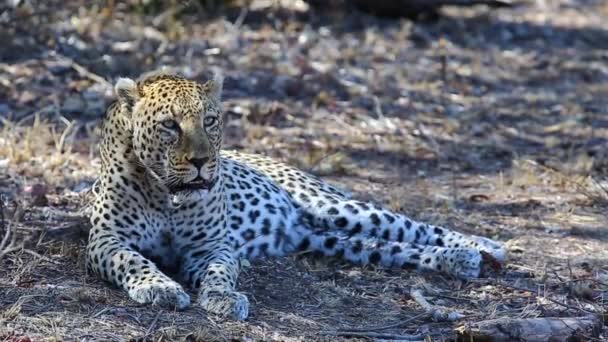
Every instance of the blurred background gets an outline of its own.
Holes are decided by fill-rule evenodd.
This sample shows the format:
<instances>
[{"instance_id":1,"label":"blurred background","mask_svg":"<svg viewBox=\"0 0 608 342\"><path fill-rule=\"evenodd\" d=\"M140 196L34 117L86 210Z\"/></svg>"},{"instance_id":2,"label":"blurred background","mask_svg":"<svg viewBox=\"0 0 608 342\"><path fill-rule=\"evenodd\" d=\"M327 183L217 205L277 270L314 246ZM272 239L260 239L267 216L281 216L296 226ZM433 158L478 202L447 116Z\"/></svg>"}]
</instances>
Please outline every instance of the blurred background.
<instances>
[{"instance_id":1,"label":"blurred background","mask_svg":"<svg viewBox=\"0 0 608 342\"><path fill-rule=\"evenodd\" d=\"M543 161L561 163L574 151L593 156L602 150L601 130L605 125L606 92L608 33L608 3L598 0L478 1L467 0L395 1L202 1L44 1L10 0L0 6L0 63L0 115L6 125L30 126L36 118L44 123L53 122L67 143L90 136L113 97L112 84L118 76L138 77L141 73L166 67L192 79L203 80L216 68L226 75L227 146L250 149L289 158L296 149L295 163L311 169L330 154L354 158L359 163L373 156L376 167L387 166L394 177L395 165L413 164L410 174L443 161L450 163L449 168L470 168L483 172L494 172L510 167L514 155L535 154ZM81 150L95 146L84 143L69 147ZM455 3L463 6L438 6L442 3ZM18 149L11 158L20 160ZM304 160L300 152L309 154Z\"/></svg>"},{"instance_id":2,"label":"blurred background","mask_svg":"<svg viewBox=\"0 0 608 342\"><path fill-rule=\"evenodd\" d=\"M57 299L34 305L12 316L11 326L44 334L52 329L32 319L51 306L63 314L64 338L88 324L104 326L81 312L94 309L105 296L103 286L80 269L86 232L59 244L43 241L39 233L66 228L67 222L48 215L48 209L75 215L98 172L98 126L113 98L112 85L118 77L133 77L163 67L202 82L216 69L225 75L226 148L266 154L299 167L354 191L357 197L378 202L421 219L507 242L513 258L510 266L542 278L526 279L531 288L553 280L555 295L569 296L563 281L582 278L606 279L608 259L606 156L608 130L608 2L603 0L469 0L321 1L317 0L63 1L6 0L0 3L0 187L6 222L13 222L14 234L28 236L19 252L0 261L0 285L12 294L0 300L0 314L24 295L40 293L18 284L50 284L72 287L55 269L88 283L76 288L86 298L73 303ZM415 308L402 290L419 280L410 273L387 274L326 265L324 271L298 258L266 263L245 274L242 287L257 296L251 323L223 323L208 329L231 330L230 336L306 336L314 341L316 330L345 323L385 321ZM548 315L558 309L542 303L532 307L502 292L469 284L459 292L471 301L443 300L484 317ZM144 336L154 317L127 302L109 302L103 305L126 306L129 314L143 314L141 322L123 326L118 317L105 317L124 329L121 333L100 327L98 338ZM607 291L605 285L595 284L586 303L592 306ZM450 335L450 324L427 327L433 337ZM438 290L453 294L455 284L434 277ZM180 339L187 333L175 328ZM114 291L117 301L126 300ZM568 309L561 315L576 315Z\"/></svg>"}]
</instances>

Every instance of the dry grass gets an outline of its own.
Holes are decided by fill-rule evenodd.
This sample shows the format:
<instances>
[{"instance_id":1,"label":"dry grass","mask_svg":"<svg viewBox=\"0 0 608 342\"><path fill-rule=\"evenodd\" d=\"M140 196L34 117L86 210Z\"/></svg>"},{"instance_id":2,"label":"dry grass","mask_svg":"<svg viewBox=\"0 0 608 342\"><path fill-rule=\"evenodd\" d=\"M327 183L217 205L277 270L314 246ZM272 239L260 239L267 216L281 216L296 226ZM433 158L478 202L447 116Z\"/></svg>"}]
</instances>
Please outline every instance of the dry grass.
<instances>
[{"instance_id":1,"label":"dry grass","mask_svg":"<svg viewBox=\"0 0 608 342\"><path fill-rule=\"evenodd\" d=\"M347 330L399 325L381 332L388 334L421 334L439 342L454 339L454 328L462 323L502 317L533 318L607 312L608 260L606 157L604 147L608 139L605 57L608 25L602 18L606 5L591 0L572 7L557 0L510 9L444 9L444 17L433 24L383 20L356 13L321 12L278 4L265 8L260 0L245 12L235 9L203 21L191 11L138 14L121 5L111 9L100 5L78 8L49 1L45 7L24 5L16 16L21 26L9 25L0 68L0 109L0 185L4 214L0 230L0 286L0 340L107 340L202 341L239 339L297 341L346 339L322 335L321 331ZM253 308L248 322L222 321L194 308L178 313L136 305L121 292L84 273L86 226L79 217L85 190L93 183L98 167L96 126L111 98L110 78L133 75L167 64L191 78L202 79L210 67L222 67L226 75L226 146L278 157L352 190L359 198L374 200L420 219L505 241L512 257L501 279L481 279L466 283L440 276L352 267L335 260L320 260L301 256L257 262L243 272L239 287L249 295ZM406 321L424 311L409 295L412 288L422 288L429 303L465 316L457 323L431 322L423 317Z\"/></svg>"},{"instance_id":2,"label":"dry grass","mask_svg":"<svg viewBox=\"0 0 608 342\"><path fill-rule=\"evenodd\" d=\"M84 151L74 149L75 139L78 123L64 119L60 124L52 123L45 119L41 119L40 115L35 115L15 123L4 119L0 136L0 159L7 160L10 170L29 182L39 181L49 186L73 186L76 180L95 178L95 170L91 168L91 164L94 146L89 140L79 140L77 144L85 144L91 150L86 155Z\"/></svg>"}]
</instances>

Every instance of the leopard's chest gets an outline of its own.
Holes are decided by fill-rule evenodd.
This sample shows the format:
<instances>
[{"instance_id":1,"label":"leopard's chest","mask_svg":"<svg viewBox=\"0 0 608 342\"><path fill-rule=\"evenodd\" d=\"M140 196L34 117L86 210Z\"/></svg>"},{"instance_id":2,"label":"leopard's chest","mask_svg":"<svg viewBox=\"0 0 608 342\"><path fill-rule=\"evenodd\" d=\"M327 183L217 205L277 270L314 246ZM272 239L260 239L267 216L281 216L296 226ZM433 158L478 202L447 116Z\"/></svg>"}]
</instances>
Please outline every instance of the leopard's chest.
<instances>
[{"instance_id":1,"label":"leopard's chest","mask_svg":"<svg viewBox=\"0 0 608 342\"><path fill-rule=\"evenodd\" d=\"M139 244L140 253L162 268L167 269L177 268L180 263L179 245L175 235L175 227L173 218L169 215L157 213L148 216L145 223L145 228L142 233L142 238Z\"/></svg>"}]
</instances>

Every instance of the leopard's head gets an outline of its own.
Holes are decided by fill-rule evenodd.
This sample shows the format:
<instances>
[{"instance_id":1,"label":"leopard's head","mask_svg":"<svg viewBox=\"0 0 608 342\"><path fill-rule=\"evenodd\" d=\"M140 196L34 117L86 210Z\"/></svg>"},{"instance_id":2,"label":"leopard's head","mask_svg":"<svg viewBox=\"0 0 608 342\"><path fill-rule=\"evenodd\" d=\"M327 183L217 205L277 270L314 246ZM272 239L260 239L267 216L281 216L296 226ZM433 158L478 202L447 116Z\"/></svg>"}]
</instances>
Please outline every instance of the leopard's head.
<instances>
[{"instance_id":1,"label":"leopard's head","mask_svg":"<svg viewBox=\"0 0 608 342\"><path fill-rule=\"evenodd\" d=\"M203 84L170 74L156 74L136 81L123 77L116 82L115 89L122 112L129 123L132 133L133 155L141 165L173 194L185 194L203 190L208 190L216 184L219 171L219 152L222 140L223 120L221 104L222 77L216 74L213 79Z\"/></svg>"}]
</instances>

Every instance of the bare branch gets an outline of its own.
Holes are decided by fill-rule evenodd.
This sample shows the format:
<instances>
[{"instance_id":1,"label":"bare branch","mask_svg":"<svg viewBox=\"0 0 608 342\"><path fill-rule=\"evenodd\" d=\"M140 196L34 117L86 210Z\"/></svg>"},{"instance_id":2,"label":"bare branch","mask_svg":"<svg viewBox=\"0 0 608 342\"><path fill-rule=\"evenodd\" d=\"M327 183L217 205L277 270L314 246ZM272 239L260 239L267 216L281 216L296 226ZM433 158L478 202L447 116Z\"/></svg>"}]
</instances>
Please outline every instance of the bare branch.
<instances>
[{"instance_id":1,"label":"bare branch","mask_svg":"<svg viewBox=\"0 0 608 342\"><path fill-rule=\"evenodd\" d=\"M434 321L441 322L450 321L455 321L463 318L464 316L459 313L454 311L450 312L440 308L438 308L428 302L424 297L421 289L413 289L410 293L411 297L424 309L426 313L430 315Z\"/></svg>"}]
</instances>

